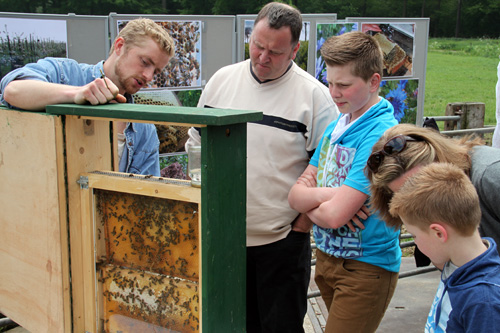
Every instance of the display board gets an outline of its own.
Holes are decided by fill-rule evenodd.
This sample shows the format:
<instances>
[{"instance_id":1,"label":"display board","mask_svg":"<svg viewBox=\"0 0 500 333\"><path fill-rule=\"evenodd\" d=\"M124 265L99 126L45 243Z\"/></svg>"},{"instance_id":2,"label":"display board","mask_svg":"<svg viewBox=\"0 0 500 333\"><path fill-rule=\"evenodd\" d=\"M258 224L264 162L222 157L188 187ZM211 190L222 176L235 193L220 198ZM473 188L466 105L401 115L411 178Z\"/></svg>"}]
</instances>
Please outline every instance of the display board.
<instances>
[{"instance_id":1,"label":"display board","mask_svg":"<svg viewBox=\"0 0 500 333\"><path fill-rule=\"evenodd\" d=\"M179 78L170 80L166 87L178 89L188 89L201 88L217 70L236 61L235 50L235 16L201 15L122 15L111 13L109 17L109 27L112 41L118 33L120 23L141 17L149 18L161 24L169 31L176 42L176 52L171 69L175 71ZM189 74L189 79L183 80L181 76ZM186 61L194 67L184 66ZM184 70L179 73L178 69Z\"/></svg>"},{"instance_id":2,"label":"display board","mask_svg":"<svg viewBox=\"0 0 500 333\"><path fill-rule=\"evenodd\" d=\"M106 58L112 42L126 22L139 17L148 17L167 29L176 42L176 54L163 73L156 76L149 88L143 89L135 95L137 103L179 106L196 106L202 89L213 74L222 67L245 59L248 55L248 44L256 15L219 16L214 15L126 15L111 13L108 17L95 16L0 13L0 18L5 29L0 34L0 77L9 71L45 56L67 56L81 62L94 63ZM362 18L350 17L339 21L336 14L327 14L303 14L303 30L301 36L301 46L295 60L300 66L325 84L326 67L319 54L319 48L328 37L353 30L359 30L376 37L384 52L385 69L380 94L390 100L394 107L397 121L421 125L423 117L426 63L429 26L429 18ZM27 51L23 46L32 44L36 46L41 44L54 46L50 54ZM8 51L14 46L18 48L18 55Z\"/></svg>"},{"instance_id":3,"label":"display board","mask_svg":"<svg viewBox=\"0 0 500 333\"><path fill-rule=\"evenodd\" d=\"M359 30L374 36L379 42L384 53L384 75L380 94L388 99L394 106L396 119L400 122L416 124L421 127L423 120L426 64L428 44L429 18L363 18L347 17L345 22L357 24Z\"/></svg>"},{"instance_id":4,"label":"display board","mask_svg":"<svg viewBox=\"0 0 500 333\"><path fill-rule=\"evenodd\" d=\"M384 53L384 74L380 89L380 95L388 99L392 104L395 110L395 118L400 122L421 125L423 116L425 77L429 22L429 18L347 18L343 20L337 20L337 14L303 14L303 29L300 41L302 46L307 45L307 59L303 60L305 52L299 49L295 61L301 67L326 85L326 65L323 61L319 51L325 40L334 35L338 35L351 31L362 31L373 36L379 43ZM248 45L254 21L257 15L238 15L236 20L237 34L237 58L240 62L248 57Z\"/></svg>"},{"instance_id":5,"label":"display board","mask_svg":"<svg viewBox=\"0 0 500 333\"><path fill-rule=\"evenodd\" d=\"M106 58L109 50L108 16L83 16L71 14L64 15L40 14L27 14L0 12L0 77L14 69L47 56L60 57L68 57L84 63L94 64Z\"/></svg>"},{"instance_id":6,"label":"display board","mask_svg":"<svg viewBox=\"0 0 500 333\"><path fill-rule=\"evenodd\" d=\"M303 20L303 27L300 39L301 45L295 60L298 65L312 75L314 75L314 66L315 62L314 52L315 48L313 46L316 39L316 28L317 22L336 22L337 18L337 14L331 13L325 14L302 14ZM236 18L237 44L237 58L239 62L249 57L247 56L245 51L248 47L249 40L253 27L254 21L258 15L237 15Z\"/></svg>"}]
</instances>

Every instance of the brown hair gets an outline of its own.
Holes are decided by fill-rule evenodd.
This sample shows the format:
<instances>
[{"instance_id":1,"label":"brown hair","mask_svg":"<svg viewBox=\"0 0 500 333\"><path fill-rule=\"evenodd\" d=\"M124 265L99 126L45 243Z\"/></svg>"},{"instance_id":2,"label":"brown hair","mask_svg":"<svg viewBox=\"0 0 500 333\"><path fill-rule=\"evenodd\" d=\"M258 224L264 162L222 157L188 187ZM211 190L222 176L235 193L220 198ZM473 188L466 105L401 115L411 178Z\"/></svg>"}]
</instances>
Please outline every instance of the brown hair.
<instances>
[{"instance_id":1,"label":"brown hair","mask_svg":"<svg viewBox=\"0 0 500 333\"><path fill-rule=\"evenodd\" d=\"M409 178L397 193L395 193L389 205L389 213L394 216L401 216L405 222L424 230L431 224L437 222L443 222L450 226L460 234L466 236L471 235L478 228L481 218L481 213L478 196L474 186L463 170L450 163L432 163L418 170L414 175Z\"/></svg>"},{"instance_id":2,"label":"brown hair","mask_svg":"<svg viewBox=\"0 0 500 333\"><path fill-rule=\"evenodd\" d=\"M173 39L165 29L151 19L139 18L130 21L122 28L116 38L120 37L124 39L126 48L131 45L140 47L145 37L151 37L169 57L174 57L175 44ZM114 50L114 44L113 44L110 51L110 56Z\"/></svg>"},{"instance_id":3,"label":"brown hair","mask_svg":"<svg viewBox=\"0 0 500 333\"><path fill-rule=\"evenodd\" d=\"M291 39L292 45L296 45L299 41L300 36L302 28L302 18L301 14L299 10L289 5L283 3L277 2L270 2L263 7L259 12L257 18L255 19L254 26L256 26L258 22L265 18L267 18L269 26L274 29L279 29L284 26L290 27L291 33Z\"/></svg>"},{"instance_id":4,"label":"brown hair","mask_svg":"<svg viewBox=\"0 0 500 333\"><path fill-rule=\"evenodd\" d=\"M383 72L383 54L376 40L372 37L362 32L357 31L353 31L337 36L333 36L327 39L321 48L321 55L325 62L329 66L341 66L352 63L352 74L363 79L366 83L377 72L382 78Z\"/></svg>"},{"instance_id":5,"label":"brown hair","mask_svg":"<svg viewBox=\"0 0 500 333\"><path fill-rule=\"evenodd\" d=\"M372 153L381 150L387 141L391 138L397 135L404 135L420 139L422 141L410 141L404 150L397 154L389 156L385 156L376 173L371 172L368 167L364 169L370 182L371 197L370 200L371 209L378 212L380 216L389 226L398 227L401 225L401 220L397 217L392 216L389 212L388 206L393 196L393 192L388 187L390 183L412 168L419 165L425 165L435 162L444 162L453 164L468 175L471 167L471 159L469 154L473 146L484 144L480 138L464 137L460 139L454 139L446 137L433 129L423 128L410 124L399 124L387 130L372 148Z\"/></svg>"}]
</instances>

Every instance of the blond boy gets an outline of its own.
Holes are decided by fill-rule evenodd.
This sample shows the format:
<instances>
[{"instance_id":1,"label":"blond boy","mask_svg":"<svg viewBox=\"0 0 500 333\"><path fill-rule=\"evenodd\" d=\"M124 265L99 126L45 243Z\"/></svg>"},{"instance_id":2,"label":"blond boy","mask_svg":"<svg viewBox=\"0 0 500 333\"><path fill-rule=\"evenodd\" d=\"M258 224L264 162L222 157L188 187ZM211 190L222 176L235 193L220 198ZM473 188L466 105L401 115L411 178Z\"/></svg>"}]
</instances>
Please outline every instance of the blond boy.
<instances>
[{"instance_id":1,"label":"blond boy","mask_svg":"<svg viewBox=\"0 0 500 333\"><path fill-rule=\"evenodd\" d=\"M455 165L447 163L432 163L417 170L394 195L389 207L390 214L400 217L408 232L412 234L416 244L423 253L428 256L435 265L442 270L441 281L429 314L425 332L491 332L496 327L500 327L500 258L497 252L495 242L490 238L481 239L478 229L481 217L478 195L468 176Z\"/></svg>"}]
</instances>

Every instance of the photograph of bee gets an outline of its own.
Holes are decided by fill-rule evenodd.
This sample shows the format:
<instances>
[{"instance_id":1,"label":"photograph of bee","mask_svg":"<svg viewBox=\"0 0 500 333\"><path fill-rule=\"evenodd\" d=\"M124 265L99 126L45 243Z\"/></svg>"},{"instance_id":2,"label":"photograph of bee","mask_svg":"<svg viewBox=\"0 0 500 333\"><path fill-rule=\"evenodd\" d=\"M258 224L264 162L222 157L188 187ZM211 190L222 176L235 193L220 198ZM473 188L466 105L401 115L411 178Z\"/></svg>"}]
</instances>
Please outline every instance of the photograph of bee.
<instances>
[{"instance_id":1,"label":"photograph of bee","mask_svg":"<svg viewBox=\"0 0 500 333\"><path fill-rule=\"evenodd\" d=\"M175 55L170 61L162 73L157 74L148 87L153 88L197 87L201 87L201 33L202 21L157 21L155 22L167 30L175 42ZM128 22L128 20L121 20L117 22L119 32Z\"/></svg>"}]
</instances>

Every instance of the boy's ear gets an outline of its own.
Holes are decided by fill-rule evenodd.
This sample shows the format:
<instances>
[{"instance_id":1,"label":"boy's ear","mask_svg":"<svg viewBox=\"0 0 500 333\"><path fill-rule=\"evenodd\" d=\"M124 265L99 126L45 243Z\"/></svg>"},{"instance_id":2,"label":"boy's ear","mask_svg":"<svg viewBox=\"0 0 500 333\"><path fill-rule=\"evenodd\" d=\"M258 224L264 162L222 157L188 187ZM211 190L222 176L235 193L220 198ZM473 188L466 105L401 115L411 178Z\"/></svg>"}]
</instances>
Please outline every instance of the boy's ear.
<instances>
[{"instance_id":1,"label":"boy's ear","mask_svg":"<svg viewBox=\"0 0 500 333\"><path fill-rule=\"evenodd\" d=\"M429 227L429 229L430 233L436 237L439 241L443 242L443 243L447 241L448 237L448 232L447 230L442 224L438 223L432 223Z\"/></svg>"},{"instance_id":2,"label":"boy's ear","mask_svg":"<svg viewBox=\"0 0 500 333\"><path fill-rule=\"evenodd\" d=\"M376 73L374 73L370 79L370 82L371 92L375 92L378 91L380 85L381 79L381 78L380 74Z\"/></svg>"}]
</instances>

